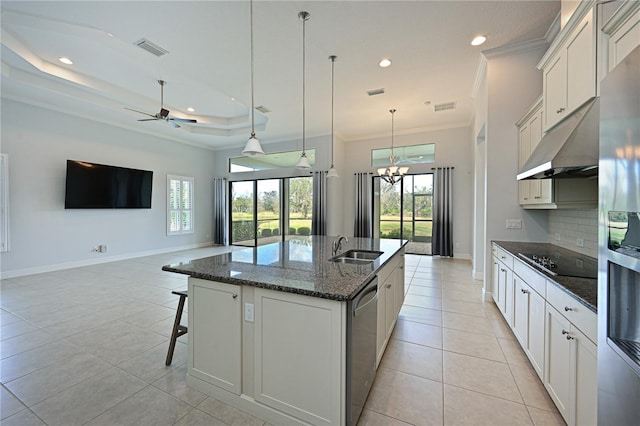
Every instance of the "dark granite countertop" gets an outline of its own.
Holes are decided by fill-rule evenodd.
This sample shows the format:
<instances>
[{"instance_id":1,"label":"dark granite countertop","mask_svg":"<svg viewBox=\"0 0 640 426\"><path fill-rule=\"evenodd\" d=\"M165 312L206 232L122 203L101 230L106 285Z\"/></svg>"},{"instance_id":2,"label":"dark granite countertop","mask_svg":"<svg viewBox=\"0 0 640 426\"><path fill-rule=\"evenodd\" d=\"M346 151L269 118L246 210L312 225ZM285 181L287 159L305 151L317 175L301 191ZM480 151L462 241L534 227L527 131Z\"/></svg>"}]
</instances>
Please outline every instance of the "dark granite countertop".
<instances>
[{"instance_id":1,"label":"dark granite countertop","mask_svg":"<svg viewBox=\"0 0 640 426\"><path fill-rule=\"evenodd\" d=\"M350 300L375 276L376 272L396 254L408 242L405 240L357 238L349 238L348 242L344 241L340 253L353 249L383 251L382 255L372 262L360 264L335 263L329 260L332 256L331 245L335 237L325 236L307 236L256 247L241 249L219 255L163 266L162 270L188 275L192 277L233 284L258 287L341 301Z\"/></svg>"},{"instance_id":2,"label":"dark granite countertop","mask_svg":"<svg viewBox=\"0 0 640 426\"><path fill-rule=\"evenodd\" d=\"M546 276L546 278L577 300L592 311L597 313L598 286L597 279L583 278L563 276L554 276L532 266L526 265ZM519 257L518 253L523 253L532 252L545 254L546 253L554 253L561 256L583 258L585 261L597 263L597 259L548 243L517 242L515 241L492 241L521 261L526 264L526 262Z\"/></svg>"}]
</instances>

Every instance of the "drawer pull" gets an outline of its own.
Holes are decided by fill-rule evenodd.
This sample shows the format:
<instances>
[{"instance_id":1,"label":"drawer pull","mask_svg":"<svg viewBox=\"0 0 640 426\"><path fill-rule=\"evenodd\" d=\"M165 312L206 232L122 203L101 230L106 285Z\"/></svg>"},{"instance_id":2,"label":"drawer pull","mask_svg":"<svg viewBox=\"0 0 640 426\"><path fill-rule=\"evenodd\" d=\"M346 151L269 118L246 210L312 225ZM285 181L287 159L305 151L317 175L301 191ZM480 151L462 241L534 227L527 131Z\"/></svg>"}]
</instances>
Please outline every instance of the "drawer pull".
<instances>
[{"instance_id":1,"label":"drawer pull","mask_svg":"<svg viewBox=\"0 0 640 426\"><path fill-rule=\"evenodd\" d=\"M391 284L387 284L386 287L386 288L390 289L391 288Z\"/></svg>"},{"instance_id":2,"label":"drawer pull","mask_svg":"<svg viewBox=\"0 0 640 426\"><path fill-rule=\"evenodd\" d=\"M558 109L557 112L559 114L565 111L565 109L566 108L562 107Z\"/></svg>"},{"instance_id":3,"label":"drawer pull","mask_svg":"<svg viewBox=\"0 0 640 426\"><path fill-rule=\"evenodd\" d=\"M501 259L506 259L506 256L501 256Z\"/></svg>"},{"instance_id":4,"label":"drawer pull","mask_svg":"<svg viewBox=\"0 0 640 426\"><path fill-rule=\"evenodd\" d=\"M529 290L525 289L521 289L521 292L524 294L528 294L529 292Z\"/></svg>"},{"instance_id":5,"label":"drawer pull","mask_svg":"<svg viewBox=\"0 0 640 426\"><path fill-rule=\"evenodd\" d=\"M536 199L540 199L542 197L538 196L533 197Z\"/></svg>"},{"instance_id":6,"label":"drawer pull","mask_svg":"<svg viewBox=\"0 0 640 426\"><path fill-rule=\"evenodd\" d=\"M573 308L571 308L567 306L564 307L565 312L572 311L573 311Z\"/></svg>"},{"instance_id":7,"label":"drawer pull","mask_svg":"<svg viewBox=\"0 0 640 426\"><path fill-rule=\"evenodd\" d=\"M503 272L505 272L507 271L503 268L499 269Z\"/></svg>"},{"instance_id":8,"label":"drawer pull","mask_svg":"<svg viewBox=\"0 0 640 426\"><path fill-rule=\"evenodd\" d=\"M235 299L238 297L238 294L234 294L236 293L232 294L232 298Z\"/></svg>"}]
</instances>

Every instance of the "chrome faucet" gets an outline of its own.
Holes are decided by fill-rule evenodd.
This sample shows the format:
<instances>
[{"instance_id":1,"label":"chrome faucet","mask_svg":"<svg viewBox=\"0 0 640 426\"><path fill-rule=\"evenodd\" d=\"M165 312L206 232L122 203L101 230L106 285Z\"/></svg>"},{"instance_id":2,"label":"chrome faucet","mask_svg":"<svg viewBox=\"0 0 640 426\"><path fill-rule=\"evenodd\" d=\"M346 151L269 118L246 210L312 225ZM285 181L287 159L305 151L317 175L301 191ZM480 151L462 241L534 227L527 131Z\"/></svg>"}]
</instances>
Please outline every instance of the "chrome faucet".
<instances>
[{"instance_id":1,"label":"chrome faucet","mask_svg":"<svg viewBox=\"0 0 640 426\"><path fill-rule=\"evenodd\" d=\"M348 238L340 235L338 235L338 236L332 243L332 255L336 255L339 250L341 250L341 245L343 241L349 242Z\"/></svg>"}]
</instances>

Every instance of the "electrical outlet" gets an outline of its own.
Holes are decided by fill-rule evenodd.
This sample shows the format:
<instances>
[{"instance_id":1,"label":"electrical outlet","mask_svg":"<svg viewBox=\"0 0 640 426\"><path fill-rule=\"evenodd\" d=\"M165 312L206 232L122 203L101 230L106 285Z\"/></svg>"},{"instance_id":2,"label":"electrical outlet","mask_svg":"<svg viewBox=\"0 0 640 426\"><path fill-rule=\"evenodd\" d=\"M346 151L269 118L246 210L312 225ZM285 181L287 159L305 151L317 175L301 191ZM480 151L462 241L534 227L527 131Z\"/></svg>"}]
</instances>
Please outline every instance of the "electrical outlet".
<instances>
[{"instance_id":1,"label":"electrical outlet","mask_svg":"<svg viewBox=\"0 0 640 426\"><path fill-rule=\"evenodd\" d=\"M253 323L254 321L254 304L249 303L245 303L244 306L244 317L245 321Z\"/></svg>"},{"instance_id":2,"label":"electrical outlet","mask_svg":"<svg viewBox=\"0 0 640 426\"><path fill-rule=\"evenodd\" d=\"M561 234L559 233L555 233L555 239L556 241L560 241L561 239Z\"/></svg>"},{"instance_id":3,"label":"electrical outlet","mask_svg":"<svg viewBox=\"0 0 640 426\"><path fill-rule=\"evenodd\" d=\"M576 243L578 247L584 247L584 240L581 238L577 238L577 239Z\"/></svg>"}]
</instances>

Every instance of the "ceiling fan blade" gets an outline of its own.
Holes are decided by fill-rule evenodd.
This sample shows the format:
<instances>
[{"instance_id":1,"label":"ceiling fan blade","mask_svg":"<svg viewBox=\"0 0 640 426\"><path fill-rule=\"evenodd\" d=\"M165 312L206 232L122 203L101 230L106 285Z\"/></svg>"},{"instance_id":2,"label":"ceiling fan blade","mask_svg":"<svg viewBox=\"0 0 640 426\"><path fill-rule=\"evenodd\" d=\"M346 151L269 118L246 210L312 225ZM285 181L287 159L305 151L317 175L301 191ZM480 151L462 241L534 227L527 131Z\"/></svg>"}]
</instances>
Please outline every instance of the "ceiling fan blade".
<instances>
[{"instance_id":1,"label":"ceiling fan blade","mask_svg":"<svg viewBox=\"0 0 640 426\"><path fill-rule=\"evenodd\" d=\"M159 119L157 118L150 118L148 119L140 119L136 121L156 121Z\"/></svg>"},{"instance_id":2,"label":"ceiling fan blade","mask_svg":"<svg viewBox=\"0 0 640 426\"><path fill-rule=\"evenodd\" d=\"M171 126L175 128L180 128L181 126L174 122L175 121L167 120L167 123Z\"/></svg>"},{"instance_id":3,"label":"ceiling fan blade","mask_svg":"<svg viewBox=\"0 0 640 426\"><path fill-rule=\"evenodd\" d=\"M189 119L173 117L169 119L174 121L186 123L197 123L197 120L193 119Z\"/></svg>"},{"instance_id":4,"label":"ceiling fan blade","mask_svg":"<svg viewBox=\"0 0 640 426\"><path fill-rule=\"evenodd\" d=\"M148 113L133 109L131 108L125 107L123 108L134 112L135 112L151 117L156 118L156 116Z\"/></svg>"}]
</instances>

